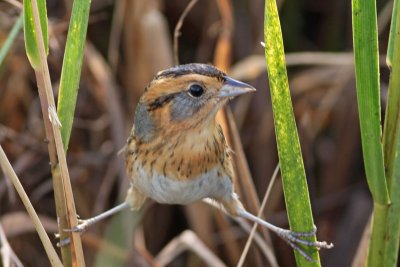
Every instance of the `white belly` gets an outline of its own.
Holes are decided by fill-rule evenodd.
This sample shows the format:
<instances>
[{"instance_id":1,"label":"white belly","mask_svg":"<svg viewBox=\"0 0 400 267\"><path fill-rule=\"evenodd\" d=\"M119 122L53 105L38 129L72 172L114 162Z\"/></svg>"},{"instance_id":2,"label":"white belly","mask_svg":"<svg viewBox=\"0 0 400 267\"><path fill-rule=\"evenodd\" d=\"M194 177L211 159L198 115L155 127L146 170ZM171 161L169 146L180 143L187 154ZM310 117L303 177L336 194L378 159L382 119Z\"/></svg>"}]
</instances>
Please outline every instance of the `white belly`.
<instances>
[{"instance_id":1,"label":"white belly","mask_svg":"<svg viewBox=\"0 0 400 267\"><path fill-rule=\"evenodd\" d=\"M208 172L188 181L181 181L169 178L157 173L153 173L152 177L147 177L145 171L141 168L139 168L137 175L133 180L134 186L149 197L160 203L175 204L186 204L200 200L207 197L214 198L220 198L223 196L229 195L233 193L232 182L228 176L218 177L216 168L209 171Z\"/></svg>"}]
</instances>

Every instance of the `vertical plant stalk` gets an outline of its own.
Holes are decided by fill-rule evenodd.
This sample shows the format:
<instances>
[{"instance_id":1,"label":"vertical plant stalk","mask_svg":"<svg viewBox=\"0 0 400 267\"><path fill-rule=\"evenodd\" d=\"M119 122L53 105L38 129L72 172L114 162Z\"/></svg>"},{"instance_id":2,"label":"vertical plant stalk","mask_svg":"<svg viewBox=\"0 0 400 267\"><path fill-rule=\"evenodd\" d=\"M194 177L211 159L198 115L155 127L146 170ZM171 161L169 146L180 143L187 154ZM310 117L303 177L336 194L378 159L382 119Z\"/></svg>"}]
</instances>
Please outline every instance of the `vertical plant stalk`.
<instances>
[{"instance_id":1,"label":"vertical plant stalk","mask_svg":"<svg viewBox=\"0 0 400 267\"><path fill-rule=\"evenodd\" d=\"M71 228L77 224L76 212L72 192L67 165L60 132L60 126L56 113L54 100L47 62L41 20L39 13L38 2L35 0L31 0L31 6L33 13L33 21L36 40L30 40L36 42L38 55L37 56L39 61L37 66L33 65L36 74L45 126L50 148L49 151L52 160L53 180L61 177L61 181L54 181L55 188L56 206L65 205L66 209L66 214L58 214L61 228L60 231L61 237L65 236L63 233L65 229ZM70 233L71 243L71 252L72 260L71 264L74 266L84 266L83 250L79 233ZM54 175L57 171L59 167L60 175ZM57 159L54 154L54 147L57 154ZM64 262L65 265L70 264L69 262Z\"/></svg>"},{"instance_id":2,"label":"vertical plant stalk","mask_svg":"<svg viewBox=\"0 0 400 267\"><path fill-rule=\"evenodd\" d=\"M383 266L397 266L400 235L400 147L400 61L400 16L398 12L399 5L399 1L395 0L393 11L391 30L389 41L389 48L397 47L392 52L391 58L392 60L388 97L385 120L384 137L385 167L388 186L391 202L388 213L388 219L385 236L385 250Z\"/></svg>"},{"instance_id":3,"label":"vertical plant stalk","mask_svg":"<svg viewBox=\"0 0 400 267\"><path fill-rule=\"evenodd\" d=\"M10 178L24 205L33 222L35 228L44 247L46 253L49 259L52 266L63 266L43 226L28 197L12 167L9 161L4 152L3 148L0 145L0 164L5 174Z\"/></svg>"},{"instance_id":4,"label":"vertical plant stalk","mask_svg":"<svg viewBox=\"0 0 400 267\"><path fill-rule=\"evenodd\" d=\"M299 140L292 105L286 68L282 35L276 2L275 0L266 0L265 6L264 29L265 51L270 88L275 129L279 160L283 184L286 205L290 227L293 231L300 232L305 232L312 231L314 226L311 209L307 184ZM318 252L315 248L307 247L303 248L312 258L316 262L309 262L299 253L295 251L297 266L320 266L320 261ZM315 236L309 239L315 241Z\"/></svg>"},{"instance_id":5,"label":"vertical plant stalk","mask_svg":"<svg viewBox=\"0 0 400 267\"><path fill-rule=\"evenodd\" d=\"M399 132L396 141L397 143L396 148L397 152L395 158L395 162L393 174L392 195L392 204L389 208L388 213L388 220L385 235L386 239L384 255L384 261L382 266L393 267L397 267L400 235L400 188L400 136ZM400 128L400 123L398 125Z\"/></svg>"},{"instance_id":6,"label":"vertical plant stalk","mask_svg":"<svg viewBox=\"0 0 400 267\"><path fill-rule=\"evenodd\" d=\"M372 226L372 231L368 254L368 266L379 266L383 263L385 233L387 222L388 207L390 203L385 174L384 165L383 150L381 140L381 124L379 82L378 47L376 0L352 0L353 37L356 78L357 96L360 124L364 163L365 170L368 184L374 200L374 212Z\"/></svg>"},{"instance_id":7,"label":"vertical plant stalk","mask_svg":"<svg viewBox=\"0 0 400 267\"><path fill-rule=\"evenodd\" d=\"M67 211L66 204L64 199L63 186L58 167L58 163L54 138L50 121L48 120L49 116L48 109L49 105L44 88L44 80L41 74L36 70L40 68L40 58L38 48L35 26L32 8L31 0L24 0L23 4L24 22L24 39L27 56L31 64L35 71L43 119L48 146L49 156L53 181L53 185L57 217L59 222L59 236L61 240L70 237L66 232L62 231L62 229L68 228L68 222L66 217ZM70 246L63 246L61 249L62 258L64 265L68 266L72 265ZM45 5L41 4L39 10L42 21L47 18L46 9ZM47 34L47 21L41 23L42 34ZM47 35L43 40L43 41L45 47L46 55L48 50L48 40ZM40 2L44 2L43 0L39 0Z\"/></svg>"},{"instance_id":8,"label":"vertical plant stalk","mask_svg":"<svg viewBox=\"0 0 400 267\"><path fill-rule=\"evenodd\" d=\"M378 46L377 29L376 3L375 0L352 0L353 30L353 35L356 77L357 95L363 150L363 154L367 179L372 194L375 202L384 205L388 204L389 200L385 177L384 168L383 152L381 141L381 125L379 83Z\"/></svg>"},{"instance_id":9,"label":"vertical plant stalk","mask_svg":"<svg viewBox=\"0 0 400 267\"><path fill-rule=\"evenodd\" d=\"M398 128L398 122L400 115L400 79L398 76L400 72L398 59L400 59L399 47L400 43L400 21L400 16L396 9L400 7L398 2L400 2L399 0L395 0L393 8L393 14L392 21L388 50L392 48L391 61L389 67L391 67L391 71L389 84L388 97L387 101L383 140L384 148L385 167L388 186L390 194L390 190L392 181L392 175L396 148L396 140ZM393 49L393 47L397 47L397 49ZM389 54L387 56L389 59Z\"/></svg>"},{"instance_id":10,"label":"vertical plant stalk","mask_svg":"<svg viewBox=\"0 0 400 267\"><path fill-rule=\"evenodd\" d=\"M226 106L217 113L217 120L223 129L226 138L229 145L232 147L236 154L235 160L234 161L235 175L239 179L235 179L235 183L239 185L237 189L247 188L242 192L242 198L250 211L255 213L260 209L260 204L246 159L237 128L229 107ZM220 14L222 18L223 30L220 34L217 43L214 55L213 64L217 67L223 70L230 70L230 60L232 48L231 39L234 27L232 4L230 0L218 0L217 3ZM261 230L270 242L269 234L266 229L262 228Z\"/></svg>"},{"instance_id":11,"label":"vertical plant stalk","mask_svg":"<svg viewBox=\"0 0 400 267\"><path fill-rule=\"evenodd\" d=\"M259 210L257 214L257 217L261 217L263 213L274 184L278 175L279 167L279 163L276 167L269 183L263 199ZM256 233L256 231L258 224L255 223L252 228L251 230L245 246L242 252L241 256L237 265L237 267L241 267L243 266L251 245ZM273 267L278 266L277 260L276 259L272 252L270 249L266 251L267 253L267 259L269 260L269 264Z\"/></svg>"},{"instance_id":12,"label":"vertical plant stalk","mask_svg":"<svg viewBox=\"0 0 400 267\"><path fill-rule=\"evenodd\" d=\"M248 210L255 213L259 210L260 204L246 159L236 124L229 106L226 106L218 112L216 118L217 122L221 125L228 144L235 152L236 157L234 157L234 180L236 189L240 195L243 202ZM232 0L217 0L216 2L220 16L221 16L222 28L217 41L213 60L213 64L218 68L229 72L231 66L232 36L234 28L234 23L232 5ZM233 242L227 242L227 251L237 251L238 247L238 244ZM269 244L271 244L269 233L266 228L261 228L261 231ZM240 258L230 257L231 262L237 262ZM220 229L224 227L223 222L218 220ZM231 238L226 232L224 239L228 240ZM239 255L239 253L230 253L233 255ZM258 257L258 253L254 255Z\"/></svg>"},{"instance_id":13,"label":"vertical plant stalk","mask_svg":"<svg viewBox=\"0 0 400 267\"><path fill-rule=\"evenodd\" d=\"M217 122L221 125L228 144L235 151L236 157L234 157L234 180L236 189L240 195L243 202L249 211L255 213L260 209L260 201L257 194L241 142L238 130L229 106L226 106L218 112L216 118ZM232 5L232 0L217 0L216 2L222 23L222 29L218 37L214 54L213 64L220 69L227 71L230 69L231 65L232 41L232 36L234 28L234 23ZM260 230L270 246L272 251L272 242L268 230L262 227ZM235 251L237 244L230 242L228 245L228 251ZM232 258L235 262L240 259ZM223 227L221 223L219 227ZM275 256L271 253L273 258Z\"/></svg>"}]
</instances>

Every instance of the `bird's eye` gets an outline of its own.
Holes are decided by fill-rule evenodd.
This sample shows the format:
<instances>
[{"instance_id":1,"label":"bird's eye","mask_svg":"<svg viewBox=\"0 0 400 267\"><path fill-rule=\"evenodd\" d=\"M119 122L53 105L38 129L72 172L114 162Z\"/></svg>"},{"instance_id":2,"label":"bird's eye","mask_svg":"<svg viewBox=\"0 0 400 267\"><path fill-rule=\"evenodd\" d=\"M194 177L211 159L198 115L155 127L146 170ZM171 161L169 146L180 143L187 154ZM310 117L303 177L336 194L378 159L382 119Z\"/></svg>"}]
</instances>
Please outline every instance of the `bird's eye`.
<instances>
[{"instance_id":1,"label":"bird's eye","mask_svg":"<svg viewBox=\"0 0 400 267\"><path fill-rule=\"evenodd\" d=\"M193 84L190 86L188 91L191 96L196 97L196 98L201 96L204 92L204 91L203 87L197 84Z\"/></svg>"}]
</instances>

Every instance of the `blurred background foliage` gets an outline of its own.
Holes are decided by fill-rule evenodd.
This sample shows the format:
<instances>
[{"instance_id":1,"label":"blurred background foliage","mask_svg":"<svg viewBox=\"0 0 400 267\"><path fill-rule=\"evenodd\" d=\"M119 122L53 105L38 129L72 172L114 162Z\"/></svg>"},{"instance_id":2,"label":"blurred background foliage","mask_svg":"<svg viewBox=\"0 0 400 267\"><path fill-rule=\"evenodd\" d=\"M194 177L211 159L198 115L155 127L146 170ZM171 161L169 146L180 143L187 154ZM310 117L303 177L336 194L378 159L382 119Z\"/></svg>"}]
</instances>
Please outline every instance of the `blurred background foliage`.
<instances>
[{"instance_id":1,"label":"blurred background foliage","mask_svg":"<svg viewBox=\"0 0 400 267\"><path fill-rule=\"evenodd\" d=\"M364 176L357 109L352 48L350 1L280 0L279 5L288 67L289 80L309 187L315 222L318 228L318 239L335 243L335 249L321 252L322 266L363 266L367 247L362 237L367 235L368 223L372 208L371 198ZM157 72L173 65L173 41L174 29L188 1L184 0L92 0L87 41L74 124L67 157L78 214L83 218L90 217L116 204L120 192L124 193L127 187L122 157L118 155L132 126L134 108L145 86ZM233 28L227 29L221 18L225 9L214 0L203 0L196 3L183 22L179 44L180 63L198 62L214 63L219 37L227 31L232 33L230 41L232 48L225 59L226 70L234 77L250 83L259 91L232 101L231 106L255 187L258 199L262 199L277 163L277 155L264 55L260 43L263 39L264 0L242 0L222 1L232 6ZM236 266L248 235L243 229L211 208L201 203L185 206L169 206L149 203L141 214L139 225L130 238L133 247L114 247L103 234L109 221L97 225L83 236L84 250L88 267L102 264L97 260L100 254L112 255L128 266L157 266L160 251L187 229L193 230L196 241L189 242L189 250L173 257L169 266L206 266L200 255L189 251L199 249L203 243L227 266ZM57 232L57 226L48 154L34 73L25 54L23 34L21 30L0 68L0 141L49 233ZM48 259L18 197L7 179L0 173L0 222L7 238L16 254L26 266L49 266ZM59 82L72 1L68 0L47 0L49 22L49 67L56 97ZM266 220L283 227L288 227L280 179L274 185L264 213ZM0 44L3 44L21 12L21 2L14 0L1 0L0 5ZM392 1L378 1L378 14L380 53L386 54ZM294 258L290 247L275 236L271 236L275 256L279 266L294 266ZM271 266L259 247L253 243L244 266ZM382 110L385 106L389 72L381 56ZM128 231L121 226L116 229L122 235Z\"/></svg>"}]
</instances>

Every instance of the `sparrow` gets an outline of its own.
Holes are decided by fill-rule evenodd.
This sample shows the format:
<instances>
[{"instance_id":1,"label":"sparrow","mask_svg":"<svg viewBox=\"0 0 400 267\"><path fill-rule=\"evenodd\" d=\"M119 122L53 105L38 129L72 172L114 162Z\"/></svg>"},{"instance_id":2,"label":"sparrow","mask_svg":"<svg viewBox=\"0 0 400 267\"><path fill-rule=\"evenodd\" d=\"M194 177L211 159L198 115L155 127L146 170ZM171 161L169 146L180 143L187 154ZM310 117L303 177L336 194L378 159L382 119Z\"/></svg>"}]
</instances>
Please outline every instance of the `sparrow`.
<instances>
[{"instance_id":1,"label":"sparrow","mask_svg":"<svg viewBox=\"0 0 400 267\"><path fill-rule=\"evenodd\" d=\"M225 73L211 65L192 63L173 67L158 73L145 89L137 105L134 117L134 125L129 136L125 149L125 159L127 175L130 180L130 186L124 203L102 214L87 220L72 229L72 231L83 231L90 225L108 216L128 207L134 210L140 209L148 198L162 204L177 204L184 205L206 199L210 199L219 204L228 215L235 217L242 217L263 225L277 234L309 260L313 260L296 244L301 244L318 248L331 248L332 244L324 242L312 242L301 238L315 235L315 230L309 233L298 233L277 227L247 212L234 189L232 157L221 127L216 120L216 114L231 98L255 91L254 87L229 77Z\"/></svg>"}]
</instances>

